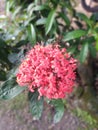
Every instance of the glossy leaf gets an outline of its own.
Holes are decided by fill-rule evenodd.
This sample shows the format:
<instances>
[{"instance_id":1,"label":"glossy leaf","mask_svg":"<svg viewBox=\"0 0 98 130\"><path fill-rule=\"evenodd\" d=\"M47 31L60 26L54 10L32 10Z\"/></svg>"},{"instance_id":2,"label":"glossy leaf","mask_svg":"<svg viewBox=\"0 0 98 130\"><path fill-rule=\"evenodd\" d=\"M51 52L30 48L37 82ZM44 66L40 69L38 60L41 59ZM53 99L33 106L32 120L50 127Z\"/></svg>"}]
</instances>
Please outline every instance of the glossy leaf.
<instances>
[{"instance_id":1,"label":"glossy leaf","mask_svg":"<svg viewBox=\"0 0 98 130\"><path fill-rule=\"evenodd\" d=\"M29 5L27 9L27 11L29 14L29 16L32 16L32 13L35 11L41 11L48 8L46 5L36 5L36 7L34 3L33 3Z\"/></svg>"},{"instance_id":2,"label":"glossy leaf","mask_svg":"<svg viewBox=\"0 0 98 130\"><path fill-rule=\"evenodd\" d=\"M6 43L1 37L0 35L0 49L5 48L6 47Z\"/></svg>"},{"instance_id":3,"label":"glossy leaf","mask_svg":"<svg viewBox=\"0 0 98 130\"><path fill-rule=\"evenodd\" d=\"M78 52L77 47L77 45L73 45L72 47L68 48L68 51L71 53L69 54L74 54L77 50Z\"/></svg>"},{"instance_id":4,"label":"glossy leaf","mask_svg":"<svg viewBox=\"0 0 98 130\"><path fill-rule=\"evenodd\" d=\"M59 15L69 27L70 23L70 21L68 17L66 17L68 16L60 12Z\"/></svg>"},{"instance_id":5,"label":"glossy leaf","mask_svg":"<svg viewBox=\"0 0 98 130\"><path fill-rule=\"evenodd\" d=\"M31 43L34 44L36 43L36 32L34 27L33 24L30 24L29 28L28 29L28 36Z\"/></svg>"},{"instance_id":6,"label":"glossy leaf","mask_svg":"<svg viewBox=\"0 0 98 130\"><path fill-rule=\"evenodd\" d=\"M42 19L38 19L36 22L36 25L44 25L46 22L46 18L40 18Z\"/></svg>"},{"instance_id":7,"label":"glossy leaf","mask_svg":"<svg viewBox=\"0 0 98 130\"><path fill-rule=\"evenodd\" d=\"M52 9L54 10L50 10L52 11L50 12L46 21L46 24L45 29L47 35L50 31L54 22L56 11L56 9Z\"/></svg>"},{"instance_id":8,"label":"glossy leaf","mask_svg":"<svg viewBox=\"0 0 98 130\"><path fill-rule=\"evenodd\" d=\"M30 3L32 4L29 4L27 8L27 12L30 13L30 11L34 8L35 4L34 3Z\"/></svg>"},{"instance_id":9,"label":"glossy leaf","mask_svg":"<svg viewBox=\"0 0 98 130\"><path fill-rule=\"evenodd\" d=\"M58 123L62 118L64 114L64 109L65 111L64 106L64 104L62 100L60 99L55 99L57 100L52 100L51 104L53 104L55 108L55 112L56 111L53 119L54 123Z\"/></svg>"},{"instance_id":10,"label":"glossy leaf","mask_svg":"<svg viewBox=\"0 0 98 130\"><path fill-rule=\"evenodd\" d=\"M92 57L95 58L96 56L96 48L94 44L92 44L96 42L95 38L91 36L92 37L89 37L83 40L83 42L87 43L85 42L89 43L89 51Z\"/></svg>"},{"instance_id":11,"label":"glossy leaf","mask_svg":"<svg viewBox=\"0 0 98 130\"><path fill-rule=\"evenodd\" d=\"M80 62L83 62L81 63L85 62L86 59L88 55L89 49L89 44L87 43L85 43L82 47L80 54Z\"/></svg>"},{"instance_id":12,"label":"glossy leaf","mask_svg":"<svg viewBox=\"0 0 98 130\"><path fill-rule=\"evenodd\" d=\"M77 13L77 16L81 19L87 23L87 25L91 26L92 22L91 21L85 14L81 13Z\"/></svg>"},{"instance_id":13,"label":"glossy leaf","mask_svg":"<svg viewBox=\"0 0 98 130\"><path fill-rule=\"evenodd\" d=\"M89 48L91 56L94 58L96 57L96 52L97 54L95 46L93 44L89 44Z\"/></svg>"},{"instance_id":14,"label":"glossy leaf","mask_svg":"<svg viewBox=\"0 0 98 130\"><path fill-rule=\"evenodd\" d=\"M16 66L14 67L6 74L6 78L9 79L10 76L10 79L13 79L16 75L18 71L18 67Z\"/></svg>"},{"instance_id":15,"label":"glossy leaf","mask_svg":"<svg viewBox=\"0 0 98 130\"><path fill-rule=\"evenodd\" d=\"M17 7L17 9L15 9L12 16L11 16L13 20L14 20L16 16L20 11L22 7L20 6L21 7Z\"/></svg>"},{"instance_id":16,"label":"glossy leaf","mask_svg":"<svg viewBox=\"0 0 98 130\"><path fill-rule=\"evenodd\" d=\"M25 87L21 87L16 83L16 79L14 78L10 78L12 79L9 79L2 84L0 88L0 99L8 100L13 98L25 90Z\"/></svg>"},{"instance_id":17,"label":"glossy leaf","mask_svg":"<svg viewBox=\"0 0 98 130\"><path fill-rule=\"evenodd\" d=\"M11 2L7 1L6 6L6 15L9 16L10 12L10 3Z\"/></svg>"},{"instance_id":18,"label":"glossy leaf","mask_svg":"<svg viewBox=\"0 0 98 130\"><path fill-rule=\"evenodd\" d=\"M6 72L2 70L0 70L0 81L2 81L6 80Z\"/></svg>"},{"instance_id":19,"label":"glossy leaf","mask_svg":"<svg viewBox=\"0 0 98 130\"><path fill-rule=\"evenodd\" d=\"M7 52L11 49L8 50L7 46L8 47L5 42L5 41L0 38L0 60L5 61L3 62L10 63L8 61L8 57L7 59L9 52Z\"/></svg>"},{"instance_id":20,"label":"glossy leaf","mask_svg":"<svg viewBox=\"0 0 98 130\"><path fill-rule=\"evenodd\" d=\"M38 11L42 10L47 9L47 6L43 5L37 5L34 7L34 11Z\"/></svg>"},{"instance_id":21,"label":"glossy leaf","mask_svg":"<svg viewBox=\"0 0 98 130\"><path fill-rule=\"evenodd\" d=\"M14 63L16 64L18 60L19 57L18 57L17 53L13 53L8 55L8 59L11 63L15 64Z\"/></svg>"},{"instance_id":22,"label":"glossy leaf","mask_svg":"<svg viewBox=\"0 0 98 130\"><path fill-rule=\"evenodd\" d=\"M83 36L87 34L87 31L83 30L76 30L66 33L64 37L63 38L64 41L67 41L72 40L76 38L81 38L79 37Z\"/></svg>"},{"instance_id":23,"label":"glossy leaf","mask_svg":"<svg viewBox=\"0 0 98 130\"><path fill-rule=\"evenodd\" d=\"M29 92L28 97L30 105L30 110L35 120L36 118L36 120L40 119L41 115L42 115L43 107L43 99L41 96L39 100L38 98L39 95L37 91L33 92L35 93Z\"/></svg>"}]
</instances>

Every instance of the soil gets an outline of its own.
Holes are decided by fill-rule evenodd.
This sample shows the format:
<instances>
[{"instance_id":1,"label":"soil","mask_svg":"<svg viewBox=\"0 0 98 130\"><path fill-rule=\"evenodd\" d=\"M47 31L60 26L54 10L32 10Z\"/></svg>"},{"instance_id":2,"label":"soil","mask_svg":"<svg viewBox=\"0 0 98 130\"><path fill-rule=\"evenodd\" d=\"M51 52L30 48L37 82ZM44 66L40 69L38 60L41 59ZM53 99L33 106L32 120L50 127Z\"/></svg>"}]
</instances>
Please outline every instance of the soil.
<instances>
[{"instance_id":1,"label":"soil","mask_svg":"<svg viewBox=\"0 0 98 130\"><path fill-rule=\"evenodd\" d=\"M78 117L73 113L68 110L65 109L65 113L63 117L59 123L54 124L53 121L54 109L49 106L50 105L45 104L41 119L39 120L35 120L29 110L29 105L27 99L27 94L23 93L21 94L15 98L9 101L0 101L0 130L89 130L87 125L82 119ZM98 130L98 129L94 128L95 129L90 129L93 130Z\"/></svg>"},{"instance_id":2,"label":"soil","mask_svg":"<svg viewBox=\"0 0 98 130\"><path fill-rule=\"evenodd\" d=\"M54 124L52 118L52 111L49 106L46 106L43 112L41 119L38 121L34 120L34 119L30 112L29 111L28 105L23 108L22 109L20 104L20 108L15 108L16 103L12 102L14 105L10 107L8 106L12 105L7 102L3 102L1 103L0 116L0 130L82 130L86 128L86 127L82 121L77 117L72 114L72 113L67 110L64 115L61 121L59 122L61 123Z\"/></svg>"},{"instance_id":3,"label":"soil","mask_svg":"<svg viewBox=\"0 0 98 130\"><path fill-rule=\"evenodd\" d=\"M1 122L0 123L0 130L78 130L80 128L80 124L77 118L73 116L69 116L71 115L69 113L65 113L65 115L61 122L62 123L54 124L46 120L45 118L47 118L45 113L45 115L44 115L40 121L33 121L33 120L29 113L28 114L26 110L22 112L26 113L23 116L22 114L23 118L21 119L16 119L19 117L16 117L16 115L17 113L9 111L8 111L4 114L1 116L0 117ZM18 111L18 115L20 113L21 115L21 112ZM81 127L81 130L82 130L83 127Z\"/></svg>"}]
</instances>

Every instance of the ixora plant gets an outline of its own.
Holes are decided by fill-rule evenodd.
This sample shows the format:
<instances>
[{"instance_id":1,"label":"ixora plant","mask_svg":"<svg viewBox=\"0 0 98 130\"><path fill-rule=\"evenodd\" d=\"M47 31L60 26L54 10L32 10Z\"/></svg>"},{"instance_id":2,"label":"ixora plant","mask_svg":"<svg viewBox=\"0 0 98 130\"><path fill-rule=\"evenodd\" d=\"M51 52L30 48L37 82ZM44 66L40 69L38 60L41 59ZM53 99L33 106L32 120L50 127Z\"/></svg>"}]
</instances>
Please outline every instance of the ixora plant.
<instances>
[{"instance_id":1,"label":"ixora plant","mask_svg":"<svg viewBox=\"0 0 98 130\"><path fill-rule=\"evenodd\" d=\"M65 102L64 102L67 97L68 99L68 95L72 93L75 86L76 74L75 69L76 71L77 66L76 62L78 61L70 56L70 55L65 48L61 48L58 44L49 44L45 46L39 44L37 45L36 45L31 49L27 53L25 57L21 60L21 63L13 76L5 82L3 84L1 88L0 93L1 98L6 99L11 99L25 90L27 85L29 91L29 95L28 93L31 111L33 115L38 120L41 116L43 108L43 102L47 101L49 103L55 106L56 110L56 113L54 117L54 121L55 123L59 121L62 117L64 113Z\"/></svg>"},{"instance_id":2,"label":"ixora plant","mask_svg":"<svg viewBox=\"0 0 98 130\"><path fill-rule=\"evenodd\" d=\"M54 117L54 121L55 123L59 121L62 117L64 113L64 107L65 105L62 99L64 99L68 94L72 93L75 83L76 76L75 72L76 66L77 68L76 61L76 60L71 57L67 52L66 49L62 49L58 44L54 45L48 44L50 45L44 46L40 45L36 45L28 52L26 56L23 60L19 67L18 71L16 75L16 80L19 85L20 86L24 88L24 86L28 86L29 90L30 90L29 95L30 105L31 111L33 115L36 119L38 119L42 116L41 115L43 108L43 102L47 100L50 104L54 105L57 110L56 109L56 113Z\"/></svg>"}]
</instances>

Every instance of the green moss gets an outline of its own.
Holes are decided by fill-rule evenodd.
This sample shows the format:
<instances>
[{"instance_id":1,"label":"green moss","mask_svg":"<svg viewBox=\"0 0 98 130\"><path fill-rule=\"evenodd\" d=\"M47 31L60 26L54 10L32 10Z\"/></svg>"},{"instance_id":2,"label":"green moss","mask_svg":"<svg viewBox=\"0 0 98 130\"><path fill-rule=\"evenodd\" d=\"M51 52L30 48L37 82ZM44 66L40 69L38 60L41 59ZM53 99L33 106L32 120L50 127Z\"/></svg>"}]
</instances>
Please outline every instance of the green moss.
<instances>
[{"instance_id":1,"label":"green moss","mask_svg":"<svg viewBox=\"0 0 98 130\"><path fill-rule=\"evenodd\" d=\"M75 115L81 119L85 124L87 128L85 129L90 130L91 128L91 130L95 128L98 128L98 127L97 123L98 125L97 120L96 120L90 115L91 114L79 108L78 108L74 111L75 113Z\"/></svg>"}]
</instances>

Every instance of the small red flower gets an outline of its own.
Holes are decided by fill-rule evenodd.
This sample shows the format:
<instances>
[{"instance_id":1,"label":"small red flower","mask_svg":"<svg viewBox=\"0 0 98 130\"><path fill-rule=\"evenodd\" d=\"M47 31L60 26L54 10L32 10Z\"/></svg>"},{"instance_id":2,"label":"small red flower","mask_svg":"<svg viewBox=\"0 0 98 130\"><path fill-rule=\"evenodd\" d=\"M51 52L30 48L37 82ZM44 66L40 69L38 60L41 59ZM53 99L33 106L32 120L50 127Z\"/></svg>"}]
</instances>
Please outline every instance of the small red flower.
<instances>
[{"instance_id":1,"label":"small red flower","mask_svg":"<svg viewBox=\"0 0 98 130\"><path fill-rule=\"evenodd\" d=\"M55 98L53 99L63 98L68 94L72 92L73 91L74 83L76 77L75 72L74 72L77 66L76 65L76 60L71 57L66 51L66 49L61 49L57 44L56 46L52 45L43 46L39 45L36 45L35 47L30 50L26 56L26 59L22 61L21 65L19 66L19 70L17 74L17 81L20 86L28 86L30 91L34 92L35 89L38 89L40 96L45 96L50 99Z\"/></svg>"}]
</instances>

